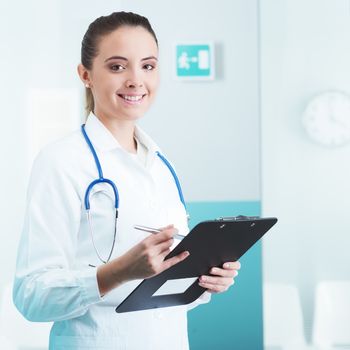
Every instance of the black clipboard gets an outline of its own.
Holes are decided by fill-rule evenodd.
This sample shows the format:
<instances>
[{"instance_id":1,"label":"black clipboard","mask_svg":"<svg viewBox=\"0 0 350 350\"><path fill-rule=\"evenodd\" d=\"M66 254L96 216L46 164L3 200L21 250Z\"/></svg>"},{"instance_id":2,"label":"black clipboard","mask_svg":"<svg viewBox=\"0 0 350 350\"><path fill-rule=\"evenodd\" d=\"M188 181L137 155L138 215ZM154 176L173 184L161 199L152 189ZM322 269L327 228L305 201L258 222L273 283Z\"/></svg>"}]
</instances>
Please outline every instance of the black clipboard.
<instances>
[{"instance_id":1,"label":"black clipboard","mask_svg":"<svg viewBox=\"0 0 350 350\"><path fill-rule=\"evenodd\" d=\"M168 255L165 259L172 257L187 249L191 254L183 261L155 276L144 280L121 302L115 311L119 313L167 307L188 304L196 300L206 290L198 284L198 277L205 274L214 266L221 266L224 262L237 260L250 248L277 222L277 218L264 218L254 217L239 216L235 217L224 217L213 220L200 222L191 231ZM175 280L191 281L190 278L194 279L185 291L180 293L157 295L160 288L166 283L176 282Z\"/></svg>"}]
</instances>

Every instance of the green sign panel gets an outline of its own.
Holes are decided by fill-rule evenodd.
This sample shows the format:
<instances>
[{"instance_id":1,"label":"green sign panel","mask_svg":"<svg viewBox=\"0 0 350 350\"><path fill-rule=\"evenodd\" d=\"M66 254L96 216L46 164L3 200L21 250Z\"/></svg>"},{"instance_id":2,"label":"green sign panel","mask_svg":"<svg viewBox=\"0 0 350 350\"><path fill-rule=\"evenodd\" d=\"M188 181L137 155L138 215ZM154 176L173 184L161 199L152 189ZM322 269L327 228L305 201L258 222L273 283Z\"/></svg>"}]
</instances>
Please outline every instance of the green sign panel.
<instances>
[{"instance_id":1,"label":"green sign panel","mask_svg":"<svg viewBox=\"0 0 350 350\"><path fill-rule=\"evenodd\" d=\"M176 45L176 74L177 78L182 79L190 79L210 80L214 78L214 63L213 44L187 44L185 45Z\"/></svg>"}]
</instances>

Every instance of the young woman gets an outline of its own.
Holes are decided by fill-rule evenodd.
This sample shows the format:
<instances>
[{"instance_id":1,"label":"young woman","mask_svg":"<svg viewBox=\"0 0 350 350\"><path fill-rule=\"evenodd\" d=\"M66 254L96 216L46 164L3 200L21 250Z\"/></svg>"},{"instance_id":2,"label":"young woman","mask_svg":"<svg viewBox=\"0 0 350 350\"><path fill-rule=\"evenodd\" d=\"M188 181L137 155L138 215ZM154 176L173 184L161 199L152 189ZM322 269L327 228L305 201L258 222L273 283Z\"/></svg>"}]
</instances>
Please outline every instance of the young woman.
<instances>
[{"instance_id":1,"label":"young woman","mask_svg":"<svg viewBox=\"0 0 350 350\"><path fill-rule=\"evenodd\" d=\"M83 39L78 73L86 88L88 118L83 128L42 150L33 166L28 192L28 202L23 232L19 248L14 291L14 303L26 318L33 321L55 321L50 336L50 349L175 349L188 349L187 328L187 308L209 300L210 293L224 292L231 285L239 267L239 262L227 262L220 268L213 268L209 275L200 277L199 284L207 290L193 305L118 314L114 309L137 285L141 280L155 275L186 258L190 253L184 252L168 260L163 260L175 243L175 232L186 234L188 230L186 213L183 198L170 165L155 142L136 124L153 102L159 82L157 39L147 19L132 13L119 12L97 19L90 25ZM160 233L152 234L133 229L135 224L162 228Z\"/></svg>"}]
</instances>

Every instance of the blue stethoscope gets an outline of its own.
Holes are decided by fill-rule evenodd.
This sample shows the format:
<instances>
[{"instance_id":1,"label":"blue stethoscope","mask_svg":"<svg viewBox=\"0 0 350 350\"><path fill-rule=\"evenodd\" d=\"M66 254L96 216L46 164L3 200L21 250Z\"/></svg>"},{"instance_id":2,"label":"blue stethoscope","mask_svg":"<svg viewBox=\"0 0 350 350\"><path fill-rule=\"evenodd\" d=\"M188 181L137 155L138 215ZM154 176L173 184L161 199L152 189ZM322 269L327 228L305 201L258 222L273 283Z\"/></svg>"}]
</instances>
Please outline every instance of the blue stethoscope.
<instances>
[{"instance_id":1,"label":"blue stethoscope","mask_svg":"<svg viewBox=\"0 0 350 350\"><path fill-rule=\"evenodd\" d=\"M104 178L102 168L96 152L86 132L85 127L85 123L81 127L82 133L87 144L94 158L98 173L98 178L92 181L88 186L85 193L84 202L85 207L92 241L96 254L101 262L105 264L109 261L112 255L114 248L116 239L117 227L118 212L119 204L119 195L117 187L115 183L111 179ZM107 259L106 260L102 258L97 248L94 240L94 236L92 226L92 221L90 213L90 195L91 191L95 185L101 183L106 183L112 188L114 195L115 219L115 225L114 229L113 242ZM187 217L189 220L189 216L187 212L187 207L183 195L180 183L175 171L171 165L168 161L160 152L156 151L156 155L160 158L167 167L171 173L173 177L178 191L179 197L186 211Z\"/></svg>"}]
</instances>

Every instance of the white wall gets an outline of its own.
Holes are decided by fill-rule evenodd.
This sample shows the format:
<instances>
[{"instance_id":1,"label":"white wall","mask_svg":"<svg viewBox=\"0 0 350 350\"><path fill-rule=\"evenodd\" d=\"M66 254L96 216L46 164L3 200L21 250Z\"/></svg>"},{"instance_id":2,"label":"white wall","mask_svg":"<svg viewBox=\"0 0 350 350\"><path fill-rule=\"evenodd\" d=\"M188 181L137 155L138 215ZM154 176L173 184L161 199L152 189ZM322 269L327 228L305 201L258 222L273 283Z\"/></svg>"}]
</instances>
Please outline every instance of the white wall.
<instances>
[{"instance_id":1,"label":"white wall","mask_svg":"<svg viewBox=\"0 0 350 350\"><path fill-rule=\"evenodd\" d=\"M348 0L262 0L260 21L261 35L262 166L262 205L264 214L278 216L279 223L263 245L264 277L266 281L295 283L300 290L305 315L306 333L309 338L312 322L314 289L316 282L325 279L350 279L350 258L349 251L350 241L348 221L350 206L350 145L332 149L320 146L309 140L301 125L301 115L308 101L319 93L334 89L350 93L350 4Z\"/></svg>"},{"instance_id":2,"label":"white wall","mask_svg":"<svg viewBox=\"0 0 350 350\"><path fill-rule=\"evenodd\" d=\"M0 70L1 82L0 86L1 106L0 150L1 168L0 181L2 185L0 207L0 237L1 243L0 248L1 264L0 285L6 281L12 279L14 268L14 258L19 235L22 225L25 195L28 171L27 150L28 144L26 125L26 95L30 87L43 86L48 87L57 86L59 79L59 54L61 45L57 13L57 2L53 1L50 3L38 0L34 2L22 2L20 10L17 3L9 1L0 1L0 8L1 17L0 26Z\"/></svg>"}]
</instances>

